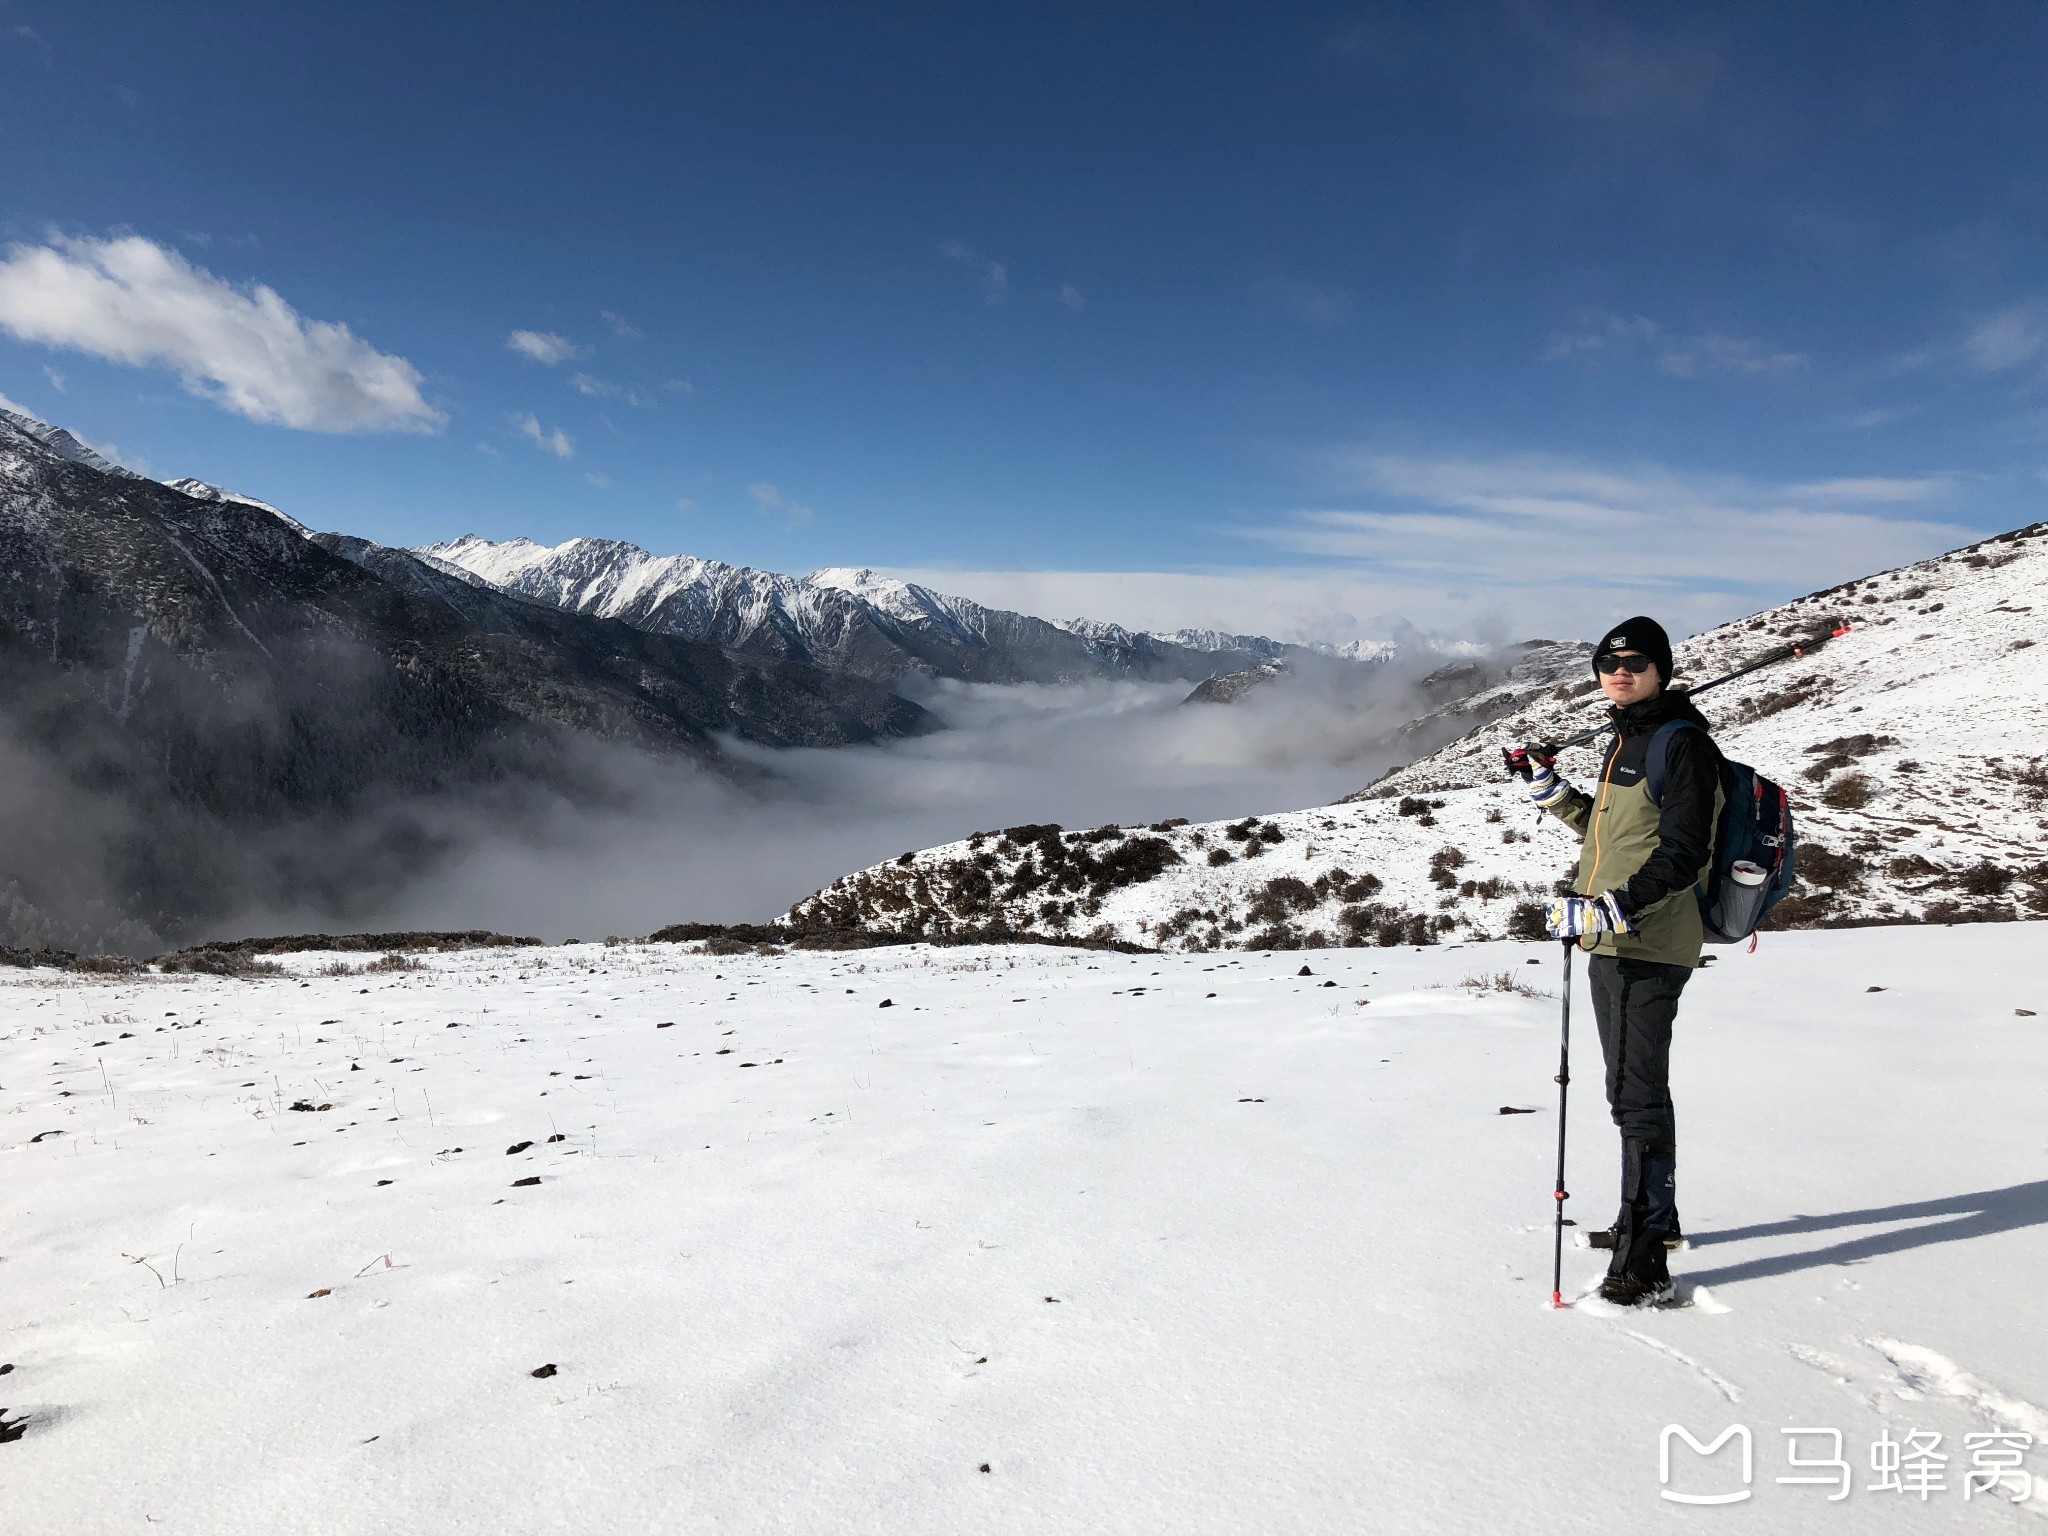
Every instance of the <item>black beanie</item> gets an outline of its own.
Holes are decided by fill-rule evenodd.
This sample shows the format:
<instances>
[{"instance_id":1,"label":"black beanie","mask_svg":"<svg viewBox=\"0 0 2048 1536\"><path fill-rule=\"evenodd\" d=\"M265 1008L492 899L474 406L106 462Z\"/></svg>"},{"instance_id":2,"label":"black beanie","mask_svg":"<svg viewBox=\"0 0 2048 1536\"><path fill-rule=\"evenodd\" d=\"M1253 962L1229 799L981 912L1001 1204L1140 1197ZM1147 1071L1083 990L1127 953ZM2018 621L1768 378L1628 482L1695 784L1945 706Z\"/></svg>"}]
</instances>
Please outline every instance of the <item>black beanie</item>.
<instances>
[{"instance_id":1,"label":"black beanie","mask_svg":"<svg viewBox=\"0 0 2048 1536\"><path fill-rule=\"evenodd\" d=\"M1668 635L1661 625L1646 616L1636 616L1625 620L1613 627L1600 641L1594 651L1594 660L1607 653L1621 651L1633 651L1651 658L1664 684L1669 685L1673 671L1672 648Z\"/></svg>"}]
</instances>

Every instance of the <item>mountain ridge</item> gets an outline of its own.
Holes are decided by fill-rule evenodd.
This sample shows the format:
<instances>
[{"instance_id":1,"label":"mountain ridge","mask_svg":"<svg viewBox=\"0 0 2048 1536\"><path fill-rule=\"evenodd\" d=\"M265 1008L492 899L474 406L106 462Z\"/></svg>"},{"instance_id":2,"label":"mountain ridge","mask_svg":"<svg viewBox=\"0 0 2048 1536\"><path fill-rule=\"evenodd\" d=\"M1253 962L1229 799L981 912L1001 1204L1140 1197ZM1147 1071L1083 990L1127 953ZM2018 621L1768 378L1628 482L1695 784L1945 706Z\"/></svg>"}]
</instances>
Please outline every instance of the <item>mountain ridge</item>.
<instances>
[{"instance_id":1,"label":"mountain ridge","mask_svg":"<svg viewBox=\"0 0 2048 1536\"><path fill-rule=\"evenodd\" d=\"M921 675L991 683L1072 683L1098 677L1193 682L1279 660L1309 669L1385 664L1401 650L1395 642L1355 642L1346 647L1314 646L1207 630L1152 633L1085 618L1056 621L994 608L864 567L823 568L800 578L688 555L658 556L625 541L580 537L549 547L524 538L496 541L466 536L415 548L416 555L462 569L503 589L578 612L598 613L656 632L684 634L756 653L794 656L886 683ZM1443 654L1472 654L1480 648L1452 645Z\"/></svg>"},{"instance_id":2,"label":"mountain ridge","mask_svg":"<svg viewBox=\"0 0 2048 1536\"><path fill-rule=\"evenodd\" d=\"M252 497L193 495L80 456L51 429L31 433L11 414L0 425L0 741L10 835L0 847L0 943L90 950L109 945L147 953L229 907L263 901L345 911L357 891L381 891L429 866L447 834L406 807L469 792L513 796L518 786L603 798L590 749L631 749L733 772L715 734L727 732L770 746L827 746L931 730L936 721L918 706L871 682L533 604L442 574L408 554L334 536L309 537Z\"/></svg>"}]
</instances>

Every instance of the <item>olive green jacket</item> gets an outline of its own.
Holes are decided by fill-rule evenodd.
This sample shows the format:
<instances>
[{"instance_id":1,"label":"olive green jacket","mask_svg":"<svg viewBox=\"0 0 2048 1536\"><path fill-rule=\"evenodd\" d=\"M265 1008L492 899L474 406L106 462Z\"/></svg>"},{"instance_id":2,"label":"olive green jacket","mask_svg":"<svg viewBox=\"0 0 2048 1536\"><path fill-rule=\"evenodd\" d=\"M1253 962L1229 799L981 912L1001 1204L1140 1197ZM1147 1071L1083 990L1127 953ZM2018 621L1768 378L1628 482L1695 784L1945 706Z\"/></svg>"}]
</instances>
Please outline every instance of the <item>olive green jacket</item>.
<instances>
[{"instance_id":1,"label":"olive green jacket","mask_svg":"<svg viewBox=\"0 0 2048 1536\"><path fill-rule=\"evenodd\" d=\"M1711 827L1718 822L1722 802L1717 773L1688 775L1702 798L1700 806L1659 806L1650 796L1645 763L1648 746L1658 725L1682 712L1697 720L1696 712L1665 706L1617 715L1617 734L1609 748L1593 795L1571 787L1548 811L1581 835L1581 851L1574 889L1583 896L1615 891L1633 928L1628 934L1602 933L1582 938L1581 947L1594 953L1697 968L1705 935L1697 895L1711 871ZM1663 848L1668 855L1657 863L1669 867L1669 845L1684 844L1682 870L1674 880L1654 881L1645 867ZM1668 887L1639 908L1628 899L1630 883ZM1706 746L1704 732L1677 732L1689 750ZM1711 784L1711 810L1704 802Z\"/></svg>"}]
</instances>

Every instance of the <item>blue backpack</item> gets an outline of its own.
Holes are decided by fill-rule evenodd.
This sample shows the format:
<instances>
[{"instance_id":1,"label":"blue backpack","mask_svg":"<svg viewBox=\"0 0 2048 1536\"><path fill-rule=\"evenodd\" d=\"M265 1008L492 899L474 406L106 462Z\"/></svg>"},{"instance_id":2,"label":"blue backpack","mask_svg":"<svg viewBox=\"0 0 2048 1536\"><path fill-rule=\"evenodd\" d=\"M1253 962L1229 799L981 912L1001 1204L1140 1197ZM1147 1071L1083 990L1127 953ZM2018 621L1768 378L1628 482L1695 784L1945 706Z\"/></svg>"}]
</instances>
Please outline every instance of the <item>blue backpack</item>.
<instances>
[{"instance_id":1,"label":"blue backpack","mask_svg":"<svg viewBox=\"0 0 2048 1536\"><path fill-rule=\"evenodd\" d=\"M1724 805L1716 828L1708 877L1697 893L1708 943L1733 943L1751 939L1766 916L1789 892L1796 876L1796 840L1787 792L1750 766L1723 758L1720 768ZM1681 729L1702 729L1690 720L1664 723L1656 732L1647 751L1646 782L1653 803L1660 805L1671 735ZM1763 869L1764 877L1758 884L1738 880L1733 873L1738 862Z\"/></svg>"}]
</instances>

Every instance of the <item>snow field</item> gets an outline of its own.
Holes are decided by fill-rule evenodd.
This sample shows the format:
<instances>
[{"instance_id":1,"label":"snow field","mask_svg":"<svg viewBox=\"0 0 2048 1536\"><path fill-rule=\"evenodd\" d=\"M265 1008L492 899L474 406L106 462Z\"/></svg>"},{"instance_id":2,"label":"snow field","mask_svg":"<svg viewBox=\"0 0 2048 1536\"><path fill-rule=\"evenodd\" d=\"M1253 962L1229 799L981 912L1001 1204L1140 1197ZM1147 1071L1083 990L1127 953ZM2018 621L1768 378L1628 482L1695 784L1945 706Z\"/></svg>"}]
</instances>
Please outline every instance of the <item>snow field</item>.
<instances>
[{"instance_id":1,"label":"snow field","mask_svg":"<svg viewBox=\"0 0 2048 1536\"><path fill-rule=\"evenodd\" d=\"M1739 1530L2037 1528L2029 1511L1961 1494L1963 1433L2004 1427L2048 1436L2048 1343L2035 1319L2048 1245L2048 923L1780 934L1696 977L1681 1014L1673 1071L1681 1134L1680 1207L1696 1246L1673 1260L1696 1306L1640 1314L1548 1301L1560 950L1550 943L1138 957L1031 947L708 956L677 946L582 946L423 957L420 970L322 975L344 956L296 955L275 980L0 973L1 1405L25 1432L0 1448L0 1525L10 1532L1094 1531L1582 1531L1645 1518L1712 1519ZM1658 1500L1657 1434L1674 1421L1706 1440L1738 1421L1756 1436L1755 1496L1739 1510L1685 1510ZM1618 1145L1600 1102L1597 1048L1581 971L1576 997L1570 1215L1587 1228L1611 1218ZM1950 1486L1928 1502L1864 1491L1871 1439L1942 1431ZM1786 1425L1842 1428L1858 1491L1776 1486ZM1604 1256L1567 1248L1566 1294L1586 1292Z\"/></svg>"}]
</instances>

